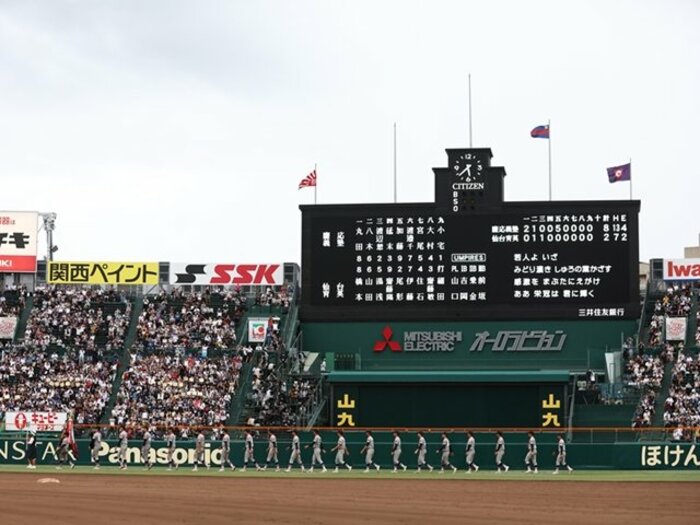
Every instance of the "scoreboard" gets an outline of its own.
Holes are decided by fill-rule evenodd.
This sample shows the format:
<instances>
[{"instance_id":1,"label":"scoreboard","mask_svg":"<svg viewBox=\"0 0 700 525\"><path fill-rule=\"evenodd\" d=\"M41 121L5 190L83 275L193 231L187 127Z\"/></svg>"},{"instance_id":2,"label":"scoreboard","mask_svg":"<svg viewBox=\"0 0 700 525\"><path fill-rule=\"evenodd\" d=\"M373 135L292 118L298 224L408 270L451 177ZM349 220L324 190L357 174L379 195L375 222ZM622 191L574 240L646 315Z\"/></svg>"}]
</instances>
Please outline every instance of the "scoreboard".
<instances>
[{"instance_id":1,"label":"scoreboard","mask_svg":"<svg viewBox=\"0 0 700 525\"><path fill-rule=\"evenodd\" d=\"M490 168L490 150L447 150L451 167L435 169L437 202L414 204L336 205L302 206L302 320L517 319L631 319L639 316L638 263L638 201L502 202L503 168ZM458 159L482 157L469 167L481 177L456 177L469 163L458 163Z\"/></svg>"}]
</instances>

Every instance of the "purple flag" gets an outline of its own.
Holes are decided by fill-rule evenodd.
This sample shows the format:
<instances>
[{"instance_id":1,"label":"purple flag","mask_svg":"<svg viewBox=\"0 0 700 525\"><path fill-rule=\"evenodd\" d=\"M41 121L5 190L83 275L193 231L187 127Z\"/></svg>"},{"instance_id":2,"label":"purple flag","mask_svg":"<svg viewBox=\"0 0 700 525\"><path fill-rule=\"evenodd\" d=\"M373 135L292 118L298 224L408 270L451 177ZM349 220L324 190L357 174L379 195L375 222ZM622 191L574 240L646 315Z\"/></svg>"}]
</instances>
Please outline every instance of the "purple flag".
<instances>
[{"instance_id":1,"label":"purple flag","mask_svg":"<svg viewBox=\"0 0 700 525\"><path fill-rule=\"evenodd\" d=\"M607 172L610 183L614 183L620 181L631 181L631 163L628 164L607 168Z\"/></svg>"}]
</instances>

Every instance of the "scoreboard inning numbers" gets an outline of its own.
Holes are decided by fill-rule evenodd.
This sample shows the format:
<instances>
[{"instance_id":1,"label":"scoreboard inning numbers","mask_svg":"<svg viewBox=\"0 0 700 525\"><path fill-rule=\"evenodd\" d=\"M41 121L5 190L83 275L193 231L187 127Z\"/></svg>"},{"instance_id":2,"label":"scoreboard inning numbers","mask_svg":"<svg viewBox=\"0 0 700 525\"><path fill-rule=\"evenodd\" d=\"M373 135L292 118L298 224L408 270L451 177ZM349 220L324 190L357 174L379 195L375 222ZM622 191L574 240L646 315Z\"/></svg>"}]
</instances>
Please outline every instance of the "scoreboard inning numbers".
<instances>
[{"instance_id":1,"label":"scoreboard inning numbers","mask_svg":"<svg viewBox=\"0 0 700 525\"><path fill-rule=\"evenodd\" d=\"M448 150L449 167L435 169L436 203L421 204L341 205L302 206L303 218L302 247L302 316L303 320L366 319L506 319L557 318L630 319L639 315L638 264L638 201L502 202L503 169L490 167L490 150Z\"/></svg>"}]
</instances>

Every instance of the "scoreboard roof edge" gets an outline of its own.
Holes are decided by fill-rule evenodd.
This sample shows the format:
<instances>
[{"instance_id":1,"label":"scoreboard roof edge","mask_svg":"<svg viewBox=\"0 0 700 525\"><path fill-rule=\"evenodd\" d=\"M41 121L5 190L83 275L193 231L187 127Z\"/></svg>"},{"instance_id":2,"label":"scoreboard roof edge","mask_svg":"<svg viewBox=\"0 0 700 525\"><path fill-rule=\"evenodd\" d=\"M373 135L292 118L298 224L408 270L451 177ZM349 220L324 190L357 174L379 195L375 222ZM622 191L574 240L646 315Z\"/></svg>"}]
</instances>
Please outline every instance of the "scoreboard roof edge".
<instances>
[{"instance_id":1,"label":"scoreboard roof edge","mask_svg":"<svg viewBox=\"0 0 700 525\"><path fill-rule=\"evenodd\" d=\"M597 207L612 208L610 207L632 208L638 211L641 209L641 200L559 200L557 201L508 201L501 203L498 207L506 209L530 208L539 206L551 208L572 206ZM403 202L399 203L353 203L331 204L305 204L299 205L299 209L304 212L326 212L330 210L358 210L376 208L389 209L410 208L414 208L418 209L423 208L439 211L434 202Z\"/></svg>"}]
</instances>

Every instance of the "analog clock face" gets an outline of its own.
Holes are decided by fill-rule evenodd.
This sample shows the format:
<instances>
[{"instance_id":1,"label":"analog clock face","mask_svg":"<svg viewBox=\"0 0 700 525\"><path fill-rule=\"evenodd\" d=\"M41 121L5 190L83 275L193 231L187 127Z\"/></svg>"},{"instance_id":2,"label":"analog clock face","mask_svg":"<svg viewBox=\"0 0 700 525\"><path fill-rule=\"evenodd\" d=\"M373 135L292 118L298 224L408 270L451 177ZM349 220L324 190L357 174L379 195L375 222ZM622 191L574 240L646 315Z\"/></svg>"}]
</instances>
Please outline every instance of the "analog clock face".
<instances>
[{"instance_id":1,"label":"analog clock face","mask_svg":"<svg viewBox=\"0 0 700 525\"><path fill-rule=\"evenodd\" d=\"M484 168L482 160L472 153L464 153L456 158L453 167L453 174L459 179L465 182L472 182L482 180L483 176Z\"/></svg>"}]
</instances>

